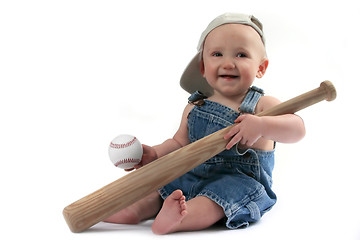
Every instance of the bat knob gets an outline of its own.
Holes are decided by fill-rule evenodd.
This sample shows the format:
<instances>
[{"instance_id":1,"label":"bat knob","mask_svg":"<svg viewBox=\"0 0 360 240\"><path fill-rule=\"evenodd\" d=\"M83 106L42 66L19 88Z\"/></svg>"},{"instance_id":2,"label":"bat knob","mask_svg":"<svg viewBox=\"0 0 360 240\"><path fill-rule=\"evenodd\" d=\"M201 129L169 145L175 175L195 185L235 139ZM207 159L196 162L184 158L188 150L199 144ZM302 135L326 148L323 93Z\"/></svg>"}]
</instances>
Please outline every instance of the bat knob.
<instances>
[{"instance_id":1,"label":"bat knob","mask_svg":"<svg viewBox=\"0 0 360 240\"><path fill-rule=\"evenodd\" d=\"M335 87L332 83L331 81L325 80L327 81L323 81L320 85L320 89L321 87L325 92L326 90L326 95L325 99L328 101L334 101L332 100L336 99L337 94L336 91Z\"/></svg>"}]
</instances>

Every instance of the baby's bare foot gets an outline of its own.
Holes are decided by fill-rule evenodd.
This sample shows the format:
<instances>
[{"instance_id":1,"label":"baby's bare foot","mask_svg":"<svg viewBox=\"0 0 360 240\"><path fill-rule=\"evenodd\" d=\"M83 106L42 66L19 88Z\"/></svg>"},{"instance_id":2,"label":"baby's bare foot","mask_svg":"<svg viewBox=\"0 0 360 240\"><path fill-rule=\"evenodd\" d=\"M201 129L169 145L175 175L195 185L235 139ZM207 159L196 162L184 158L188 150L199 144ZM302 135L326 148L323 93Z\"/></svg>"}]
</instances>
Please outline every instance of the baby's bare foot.
<instances>
[{"instance_id":1,"label":"baby's bare foot","mask_svg":"<svg viewBox=\"0 0 360 240\"><path fill-rule=\"evenodd\" d=\"M183 219L187 214L185 197L181 190L176 190L169 196L165 200L162 208L156 218L152 226L152 231L156 234L166 234L172 232L174 232L174 228L179 224L180 224Z\"/></svg>"}]
</instances>

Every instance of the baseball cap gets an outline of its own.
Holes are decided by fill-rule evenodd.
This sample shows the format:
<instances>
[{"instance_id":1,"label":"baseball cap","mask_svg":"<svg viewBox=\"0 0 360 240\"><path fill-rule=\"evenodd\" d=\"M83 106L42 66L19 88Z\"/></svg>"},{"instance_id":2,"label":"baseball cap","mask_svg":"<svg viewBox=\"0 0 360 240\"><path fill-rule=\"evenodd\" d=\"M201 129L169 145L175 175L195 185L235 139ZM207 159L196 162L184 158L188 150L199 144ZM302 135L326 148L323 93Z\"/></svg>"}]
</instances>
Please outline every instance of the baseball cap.
<instances>
[{"instance_id":1,"label":"baseball cap","mask_svg":"<svg viewBox=\"0 0 360 240\"><path fill-rule=\"evenodd\" d=\"M239 13L225 13L215 18L207 27L203 32L200 38L197 48L197 53L190 62L184 71L181 77L180 82L181 87L188 92L191 93L198 91L209 97L213 94L213 90L206 80L202 75L200 71L200 62L203 48L203 44L208 34L215 28L225 24L234 23L246 25L250 26L257 31L261 38L265 46L265 39L262 28L262 23L256 18L252 15L248 15Z\"/></svg>"}]
</instances>

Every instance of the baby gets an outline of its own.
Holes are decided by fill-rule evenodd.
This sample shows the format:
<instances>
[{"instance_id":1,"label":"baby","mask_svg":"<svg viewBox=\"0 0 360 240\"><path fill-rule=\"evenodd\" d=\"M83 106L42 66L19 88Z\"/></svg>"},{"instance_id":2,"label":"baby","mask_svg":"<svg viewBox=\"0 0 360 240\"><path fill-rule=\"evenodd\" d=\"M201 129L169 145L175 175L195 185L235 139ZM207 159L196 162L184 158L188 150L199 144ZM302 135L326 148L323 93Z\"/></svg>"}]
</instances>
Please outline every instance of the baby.
<instances>
[{"instance_id":1,"label":"baby","mask_svg":"<svg viewBox=\"0 0 360 240\"><path fill-rule=\"evenodd\" d=\"M180 82L182 87L190 93L196 92L189 98L189 104L185 107L179 128L172 138L159 145L152 147L144 145L144 154L141 163L134 168L138 168L156 159L214 132L233 124L237 124L225 136L229 141L224 151L150 195L107 219L106 222L133 224L156 216L152 228L154 234L165 234L180 231L202 230L209 227L221 220L231 229L242 227L259 220L261 216L272 208L276 201L276 195L271 189L275 142L289 143L299 141L305 134L304 124L301 118L294 114L258 117L254 115L281 103L276 98L264 95L262 90L251 86L256 78L263 78L269 63L265 49L265 39L260 21L251 15L227 13L218 17L211 22L201 36L198 47L198 52L184 71Z\"/></svg>"}]
</instances>

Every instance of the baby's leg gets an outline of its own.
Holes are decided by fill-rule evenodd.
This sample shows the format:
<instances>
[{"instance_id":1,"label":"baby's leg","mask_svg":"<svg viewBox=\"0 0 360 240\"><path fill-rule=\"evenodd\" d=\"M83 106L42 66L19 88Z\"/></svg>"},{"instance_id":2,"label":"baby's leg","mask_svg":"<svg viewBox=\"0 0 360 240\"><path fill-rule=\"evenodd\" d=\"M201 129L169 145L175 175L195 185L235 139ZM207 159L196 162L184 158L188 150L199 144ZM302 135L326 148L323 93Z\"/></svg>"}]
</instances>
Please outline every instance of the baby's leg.
<instances>
[{"instance_id":1,"label":"baby's leg","mask_svg":"<svg viewBox=\"0 0 360 240\"><path fill-rule=\"evenodd\" d=\"M138 201L126 208L122 210L110 217L103 221L108 222L122 224L138 224L140 221L148 219L153 217L157 214L160 209L162 204L162 200L160 196L157 192L155 192Z\"/></svg>"},{"instance_id":2,"label":"baby's leg","mask_svg":"<svg viewBox=\"0 0 360 240\"><path fill-rule=\"evenodd\" d=\"M159 234L165 234L180 231L186 231L199 230L207 228L211 226L225 216L222 208L210 199L206 197L200 196L193 199L185 203L184 202L183 193L179 190L172 193L164 202L163 206L156 218L153 224L152 229L154 233Z\"/></svg>"}]
</instances>

